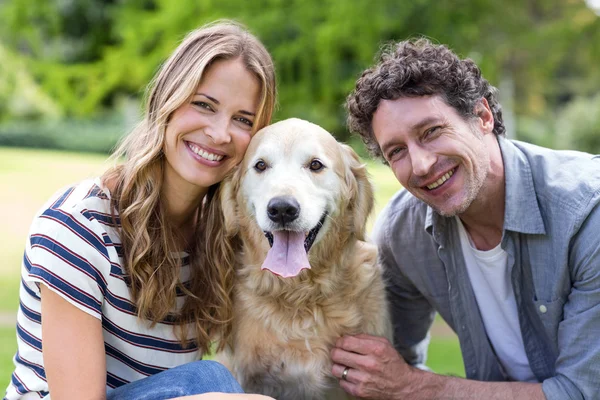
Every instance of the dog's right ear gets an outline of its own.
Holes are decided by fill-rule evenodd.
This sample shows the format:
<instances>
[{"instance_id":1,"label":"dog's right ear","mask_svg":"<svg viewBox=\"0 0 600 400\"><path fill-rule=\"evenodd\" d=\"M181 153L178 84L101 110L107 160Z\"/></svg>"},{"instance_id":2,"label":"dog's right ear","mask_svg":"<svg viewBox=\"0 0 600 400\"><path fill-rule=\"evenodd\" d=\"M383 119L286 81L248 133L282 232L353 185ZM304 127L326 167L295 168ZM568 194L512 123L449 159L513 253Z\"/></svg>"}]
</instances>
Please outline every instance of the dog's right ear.
<instances>
[{"instance_id":1,"label":"dog's right ear","mask_svg":"<svg viewBox=\"0 0 600 400\"><path fill-rule=\"evenodd\" d=\"M348 203L348 209L353 219L351 227L359 240L365 240L366 224L374 206L374 191L373 186L369 179L365 164L360 159L356 152L349 146L345 144L341 144L347 168L346 175L346 184L349 190Z\"/></svg>"},{"instance_id":2,"label":"dog's right ear","mask_svg":"<svg viewBox=\"0 0 600 400\"><path fill-rule=\"evenodd\" d=\"M239 188L241 176L241 169L239 165L220 183L220 191L219 200L223 214L224 226L224 231L227 236L231 237L237 234L239 230L238 208L236 200L236 194Z\"/></svg>"}]
</instances>

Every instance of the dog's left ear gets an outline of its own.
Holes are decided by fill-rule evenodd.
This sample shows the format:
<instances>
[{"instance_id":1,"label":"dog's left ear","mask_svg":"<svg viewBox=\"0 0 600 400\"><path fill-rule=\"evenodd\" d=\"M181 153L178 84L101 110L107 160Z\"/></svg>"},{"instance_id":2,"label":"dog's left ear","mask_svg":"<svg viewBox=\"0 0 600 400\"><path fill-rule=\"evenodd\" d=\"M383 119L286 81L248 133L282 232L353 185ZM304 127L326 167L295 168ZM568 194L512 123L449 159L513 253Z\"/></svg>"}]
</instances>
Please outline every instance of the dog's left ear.
<instances>
[{"instance_id":1,"label":"dog's left ear","mask_svg":"<svg viewBox=\"0 0 600 400\"><path fill-rule=\"evenodd\" d=\"M239 187L241 176L241 169L239 165L220 183L219 194L219 199L221 208L223 213L225 234L229 237L235 236L239 230L239 226L238 209L236 199L236 194Z\"/></svg>"},{"instance_id":2,"label":"dog's left ear","mask_svg":"<svg viewBox=\"0 0 600 400\"><path fill-rule=\"evenodd\" d=\"M364 240L366 235L366 222L373 209L374 203L374 192L373 187L368 177L366 166L352 148L345 144L341 144L344 159L346 167L345 175L345 179L348 190L348 213L352 216L351 227L359 240Z\"/></svg>"}]
</instances>

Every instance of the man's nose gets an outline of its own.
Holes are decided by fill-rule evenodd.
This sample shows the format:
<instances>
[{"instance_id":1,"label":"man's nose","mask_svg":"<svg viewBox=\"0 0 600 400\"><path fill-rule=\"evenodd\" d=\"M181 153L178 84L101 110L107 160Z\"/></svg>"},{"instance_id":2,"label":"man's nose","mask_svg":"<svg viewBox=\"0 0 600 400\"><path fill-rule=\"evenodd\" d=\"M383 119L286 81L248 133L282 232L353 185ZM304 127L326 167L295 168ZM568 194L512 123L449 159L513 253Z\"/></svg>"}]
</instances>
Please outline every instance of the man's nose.
<instances>
[{"instance_id":1,"label":"man's nose","mask_svg":"<svg viewBox=\"0 0 600 400\"><path fill-rule=\"evenodd\" d=\"M417 176L423 176L427 175L436 161L437 157L435 153L427 149L420 145L416 145L409 148L409 152L411 160L412 166L413 174Z\"/></svg>"}]
</instances>

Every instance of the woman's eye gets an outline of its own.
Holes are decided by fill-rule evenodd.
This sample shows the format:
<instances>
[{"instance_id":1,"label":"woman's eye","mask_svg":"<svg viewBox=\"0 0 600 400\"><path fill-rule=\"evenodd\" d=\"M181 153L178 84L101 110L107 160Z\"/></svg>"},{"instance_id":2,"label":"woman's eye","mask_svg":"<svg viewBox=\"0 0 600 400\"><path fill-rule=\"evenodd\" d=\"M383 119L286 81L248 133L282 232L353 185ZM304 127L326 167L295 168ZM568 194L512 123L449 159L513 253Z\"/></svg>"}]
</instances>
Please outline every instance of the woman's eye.
<instances>
[{"instance_id":1,"label":"woman's eye","mask_svg":"<svg viewBox=\"0 0 600 400\"><path fill-rule=\"evenodd\" d=\"M263 160L259 160L254 166L254 169L259 172L263 172L267 169L267 165Z\"/></svg>"},{"instance_id":2,"label":"woman's eye","mask_svg":"<svg viewBox=\"0 0 600 400\"><path fill-rule=\"evenodd\" d=\"M309 165L309 169L312 171L316 172L321 170L325 167L324 166L321 161L320 161L316 159L314 161L313 159Z\"/></svg>"},{"instance_id":3,"label":"woman's eye","mask_svg":"<svg viewBox=\"0 0 600 400\"><path fill-rule=\"evenodd\" d=\"M250 127L253 127L253 121L250 120L244 117L237 117L234 119Z\"/></svg>"},{"instance_id":4,"label":"woman's eye","mask_svg":"<svg viewBox=\"0 0 600 400\"><path fill-rule=\"evenodd\" d=\"M201 101L193 101L192 104L198 107L211 111L213 111L213 109L211 105L205 102Z\"/></svg>"}]
</instances>

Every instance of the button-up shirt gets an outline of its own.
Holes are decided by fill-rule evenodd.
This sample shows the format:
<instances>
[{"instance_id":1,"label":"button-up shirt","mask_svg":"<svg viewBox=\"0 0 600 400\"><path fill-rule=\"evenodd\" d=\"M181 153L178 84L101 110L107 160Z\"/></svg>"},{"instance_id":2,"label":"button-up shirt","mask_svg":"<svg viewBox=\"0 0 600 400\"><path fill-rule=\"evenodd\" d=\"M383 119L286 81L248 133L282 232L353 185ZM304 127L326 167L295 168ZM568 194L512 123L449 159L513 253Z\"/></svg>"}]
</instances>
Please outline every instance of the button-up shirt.
<instances>
[{"instance_id":1,"label":"button-up shirt","mask_svg":"<svg viewBox=\"0 0 600 400\"><path fill-rule=\"evenodd\" d=\"M600 393L600 157L573 151L557 151L498 137L505 170L505 212L501 246L508 254L508 261L526 355L547 399L599 399ZM482 381L503 381L507 380L488 338L475 297L465 264L455 219L443 217L405 190L400 190L390 201L379 217L374 229L373 236L380 249L380 257L385 273L394 329L394 343L397 349L411 365L421 366L425 363L430 329L436 310L458 335L467 378Z\"/></svg>"}]
</instances>

